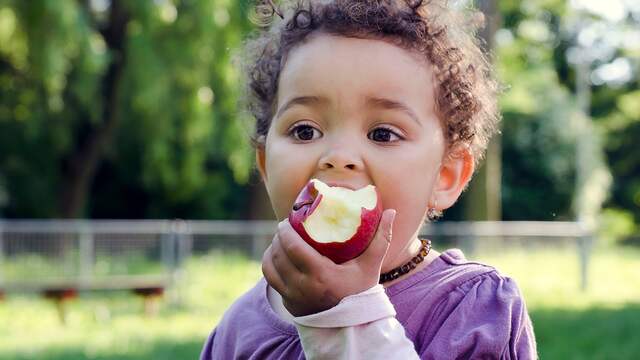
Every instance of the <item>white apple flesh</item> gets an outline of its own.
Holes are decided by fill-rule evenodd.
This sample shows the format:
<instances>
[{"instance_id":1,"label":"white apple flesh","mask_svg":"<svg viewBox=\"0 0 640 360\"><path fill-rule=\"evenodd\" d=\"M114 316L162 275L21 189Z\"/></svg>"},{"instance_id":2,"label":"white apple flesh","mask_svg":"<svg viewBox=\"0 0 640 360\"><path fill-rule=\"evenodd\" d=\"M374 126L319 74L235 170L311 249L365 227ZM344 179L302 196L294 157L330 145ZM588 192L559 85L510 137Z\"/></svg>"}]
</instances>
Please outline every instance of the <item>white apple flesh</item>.
<instances>
[{"instance_id":1,"label":"white apple flesh","mask_svg":"<svg viewBox=\"0 0 640 360\"><path fill-rule=\"evenodd\" d=\"M332 187L317 179L312 179L300 192L289 215L289 220L292 226L302 238L321 254L328 257L338 264L345 262L358 256L365 250L375 234L382 214L382 205L378 193L372 184L357 190L353 190L341 187Z\"/></svg>"}]
</instances>

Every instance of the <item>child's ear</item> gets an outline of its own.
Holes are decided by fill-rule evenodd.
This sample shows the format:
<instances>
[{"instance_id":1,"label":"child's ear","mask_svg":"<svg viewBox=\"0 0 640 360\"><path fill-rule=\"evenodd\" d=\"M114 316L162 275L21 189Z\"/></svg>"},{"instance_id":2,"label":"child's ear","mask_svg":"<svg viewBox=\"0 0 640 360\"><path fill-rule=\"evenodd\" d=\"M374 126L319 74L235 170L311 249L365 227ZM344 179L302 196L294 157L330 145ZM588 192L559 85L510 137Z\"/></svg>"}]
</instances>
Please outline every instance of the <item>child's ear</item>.
<instances>
[{"instance_id":1,"label":"child's ear","mask_svg":"<svg viewBox=\"0 0 640 360\"><path fill-rule=\"evenodd\" d=\"M266 157L265 149L264 145L258 145L256 148L256 163L261 176L263 182L266 182L267 177L266 172L266 161L265 157Z\"/></svg>"},{"instance_id":2,"label":"child's ear","mask_svg":"<svg viewBox=\"0 0 640 360\"><path fill-rule=\"evenodd\" d=\"M437 210L443 210L453 206L471 179L474 169L474 157L469 148L465 146L457 149L446 155L441 165L434 191L430 206L435 206Z\"/></svg>"}]
</instances>

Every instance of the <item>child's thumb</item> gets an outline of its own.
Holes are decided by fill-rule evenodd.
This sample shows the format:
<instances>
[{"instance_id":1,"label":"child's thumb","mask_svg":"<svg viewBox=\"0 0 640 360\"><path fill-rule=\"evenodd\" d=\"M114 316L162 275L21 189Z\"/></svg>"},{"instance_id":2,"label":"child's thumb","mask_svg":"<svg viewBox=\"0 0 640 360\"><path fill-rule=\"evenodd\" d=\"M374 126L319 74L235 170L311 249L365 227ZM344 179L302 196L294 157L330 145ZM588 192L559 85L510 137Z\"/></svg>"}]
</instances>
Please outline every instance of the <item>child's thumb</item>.
<instances>
[{"instance_id":1,"label":"child's thumb","mask_svg":"<svg viewBox=\"0 0 640 360\"><path fill-rule=\"evenodd\" d=\"M362 263L367 267L379 269L391 243L392 235L392 227L396 214L396 209L388 209L383 212L374 237L366 250L358 259Z\"/></svg>"}]
</instances>

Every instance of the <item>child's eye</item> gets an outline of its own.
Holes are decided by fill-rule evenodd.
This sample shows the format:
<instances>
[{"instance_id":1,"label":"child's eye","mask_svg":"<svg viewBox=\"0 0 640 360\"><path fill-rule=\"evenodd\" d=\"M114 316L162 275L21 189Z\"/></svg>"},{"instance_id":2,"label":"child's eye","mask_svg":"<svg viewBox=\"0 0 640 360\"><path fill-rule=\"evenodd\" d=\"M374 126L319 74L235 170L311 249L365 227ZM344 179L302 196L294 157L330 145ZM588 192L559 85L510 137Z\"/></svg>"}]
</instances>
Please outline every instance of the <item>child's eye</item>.
<instances>
[{"instance_id":1,"label":"child's eye","mask_svg":"<svg viewBox=\"0 0 640 360\"><path fill-rule=\"evenodd\" d=\"M309 125L305 124L301 124L294 127L289 131L289 136L293 136L296 140L305 141L309 141L314 139L314 132L320 133L319 131L313 127Z\"/></svg>"},{"instance_id":2,"label":"child's eye","mask_svg":"<svg viewBox=\"0 0 640 360\"><path fill-rule=\"evenodd\" d=\"M379 142L393 142L403 139L399 135L390 128L382 127L378 127L373 130L369 133L368 138L374 141ZM395 140L391 139L395 136Z\"/></svg>"}]
</instances>

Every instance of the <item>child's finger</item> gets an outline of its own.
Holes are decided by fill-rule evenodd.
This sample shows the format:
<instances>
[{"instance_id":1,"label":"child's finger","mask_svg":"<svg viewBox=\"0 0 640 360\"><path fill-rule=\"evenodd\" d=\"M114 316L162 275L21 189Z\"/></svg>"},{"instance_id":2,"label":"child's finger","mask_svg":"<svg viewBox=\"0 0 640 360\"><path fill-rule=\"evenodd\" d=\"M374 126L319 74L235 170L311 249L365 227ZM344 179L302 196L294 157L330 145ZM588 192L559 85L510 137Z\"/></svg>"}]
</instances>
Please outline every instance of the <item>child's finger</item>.
<instances>
[{"instance_id":1,"label":"child's finger","mask_svg":"<svg viewBox=\"0 0 640 360\"><path fill-rule=\"evenodd\" d=\"M301 272L294 264L282 248L280 237L276 235L272 243L272 262L276 270L280 276L286 286L296 286L299 276Z\"/></svg>"},{"instance_id":2,"label":"child's finger","mask_svg":"<svg viewBox=\"0 0 640 360\"><path fill-rule=\"evenodd\" d=\"M309 273L310 269L328 266L328 262L332 263L329 259L318 253L313 247L303 240L297 232L292 227L288 220L283 220L278 227L278 235L282 249L297 268L304 273Z\"/></svg>"},{"instance_id":3,"label":"child's finger","mask_svg":"<svg viewBox=\"0 0 640 360\"><path fill-rule=\"evenodd\" d=\"M272 258L272 246L270 245L266 250L263 256L262 267L262 271L264 276L266 280L270 286L281 294L281 295L285 293L286 287L284 282L278 273L273 263Z\"/></svg>"},{"instance_id":4,"label":"child's finger","mask_svg":"<svg viewBox=\"0 0 640 360\"><path fill-rule=\"evenodd\" d=\"M362 265L367 268L380 270L381 265L390 245L392 237L392 228L396 213L396 209L386 209L383 213L375 235L368 247L363 254L355 259Z\"/></svg>"}]
</instances>

